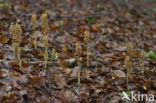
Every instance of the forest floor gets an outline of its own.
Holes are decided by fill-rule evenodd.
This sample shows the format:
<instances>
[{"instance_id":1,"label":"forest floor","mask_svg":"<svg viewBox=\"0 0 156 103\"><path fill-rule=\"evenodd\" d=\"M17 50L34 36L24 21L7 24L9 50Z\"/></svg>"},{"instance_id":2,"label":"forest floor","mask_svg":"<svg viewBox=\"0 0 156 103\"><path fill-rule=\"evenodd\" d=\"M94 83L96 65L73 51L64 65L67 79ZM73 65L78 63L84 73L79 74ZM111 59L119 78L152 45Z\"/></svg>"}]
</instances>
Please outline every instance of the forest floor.
<instances>
[{"instance_id":1,"label":"forest floor","mask_svg":"<svg viewBox=\"0 0 156 103\"><path fill-rule=\"evenodd\" d=\"M148 101L143 98L143 101L139 102L137 97L136 101L123 99L122 98L125 94L130 97L128 94L132 92L140 94L148 94L156 95L156 0L88 0L1 0L0 3L0 103L156 103L156 98L152 101ZM22 62L22 68L20 68L18 60L13 56L12 43L12 36L9 29L11 23L19 23L21 26L23 31L22 38L20 45L22 48L21 58ZM47 68L44 67L44 46L42 41L43 35L40 17L46 11L48 15L49 25L48 37L49 43L48 53L49 53ZM75 53L75 44L79 42L82 46L81 65L81 85L77 85L78 77L78 65ZM33 33L31 21L31 16L34 12L37 16L38 22L37 33L38 37L37 42L38 47L36 51L34 48L33 40ZM90 31L90 41L89 45L90 53L90 65L86 66L86 47L84 41L84 31ZM125 57L130 56L127 52L131 43L134 47L131 52L131 58L129 62L131 63L131 70L128 85L127 82L127 65L125 65ZM146 55L145 59L143 60L140 54L141 51L145 51ZM56 50L57 57L55 59L52 50ZM144 63L144 67L140 64ZM142 75L142 67L144 72Z\"/></svg>"}]
</instances>

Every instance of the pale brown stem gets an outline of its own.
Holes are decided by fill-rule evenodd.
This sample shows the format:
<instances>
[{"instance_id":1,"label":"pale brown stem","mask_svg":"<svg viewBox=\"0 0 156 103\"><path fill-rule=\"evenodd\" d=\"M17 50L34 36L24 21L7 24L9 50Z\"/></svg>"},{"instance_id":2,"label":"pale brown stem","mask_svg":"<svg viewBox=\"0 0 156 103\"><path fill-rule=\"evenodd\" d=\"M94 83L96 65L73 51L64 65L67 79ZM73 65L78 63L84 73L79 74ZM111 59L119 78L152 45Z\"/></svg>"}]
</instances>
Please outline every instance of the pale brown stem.
<instances>
[{"instance_id":1,"label":"pale brown stem","mask_svg":"<svg viewBox=\"0 0 156 103\"><path fill-rule=\"evenodd\" d=\"M144 75L144 60L143 60L141 65L142 71L142 75Z\"/></svg>"},{"instance_id":2,"label":"pale brown stem","mask_svg":"<svg viewBox=\"0 0 156 103\"><path fill-rule=\"evenodd\" d=\"M80 77L81 67L80 58L78 56L78 85L80 85Z\"/></svg>"},{"instance_id":3,"label":"pale brown stem","mask_svg":"<svg viewBox=\"0 0 156 103\"><path fill-rule=\"evenodd\" d=\"M35 40L34 39L35 49L37 49L37 39L36 28L33 29L34 33L34 38Z\"/></svg>"},{"instance_id":4,"label":"pale brown stem","mask_svg":"<svg viewBox=\"0 0 156 103\"><path fill-rule=\"evenodd\" d=\"M20 59L20 54L18 54L18 58L20 70L22 68L21 57Z\"/></svg>"},{"instance_id":5,"label":"pale brown stem","mask_svg":"<svg viewBox=\"0 0 156 103\"><path fill-rule=\"evenodd\" d=\"M37 48L37 39L36 41L37 38L35 36L35 43L34 41L35 47L36 50Z\"/></svg>"},{"instance_id":6,"label":"pale brown stem","mask_svg":"<svg viewBox=\"0 0 156 103\"><path fill-rule=\"evenodd\" d=\"M45 69L47 66L47 60L43 61L45 62Z\"/></svg>"},{"instance_id":7,"label":"pale brown stem","mask_svg":"<svg viewBox=\"0 0 156 103\"><path fill-rule=\"evenodd\" d=\"M48 47L46 45L45 50L45 52L48 56Z\"/></svg>"},{"instance_id":8,"label":"pale brown stem","mask_svg":"<svg viewBox=\"0 0 156 103\"><path fill-rule=\"evenodd\" d=\"M129 74L127 74L127 90L128 88L129 78Z\"/></svg>"},{"instance_id":9,"label":"pale brown stem","mask_svg":"<svg viewBox=\"0 0 156 103\"><path fill-rule=\"evenodd\" d=\"M128 88L129 80L130 72L130 68L132 67L128 67L127 70L127 77L126 75L127 79L127 90Z\"/></svg>"},{"instance_id":10,"label":"pale brown stem","mask_svg":"<svg viewBox=\"0 0 156 103\"><path fill-rule=\"evenodd\" d=\"M89 52L88 43L87 46L87 66L89 66L89 56L90 56Z\"/></svg>"},{"instance_id":11,"label":"pale brown stem","mask_svg":"<svg viewBox=\"0 0 156 103\"><path fill-rule=\"evenodd\" d=\"M17 48L13 47L13 53L15 59L16 57L16 49Z\"/></svg>"},{"instance_id":12,"label":"pale brown stem","mask_svg":"<svg viewBox=\"0 0 156 103\"><path fill-rule=\"evenodd\" d=\"M19 62L20 70L22 67L22 63L20 59Z\"/></svg>"}]
</instances>

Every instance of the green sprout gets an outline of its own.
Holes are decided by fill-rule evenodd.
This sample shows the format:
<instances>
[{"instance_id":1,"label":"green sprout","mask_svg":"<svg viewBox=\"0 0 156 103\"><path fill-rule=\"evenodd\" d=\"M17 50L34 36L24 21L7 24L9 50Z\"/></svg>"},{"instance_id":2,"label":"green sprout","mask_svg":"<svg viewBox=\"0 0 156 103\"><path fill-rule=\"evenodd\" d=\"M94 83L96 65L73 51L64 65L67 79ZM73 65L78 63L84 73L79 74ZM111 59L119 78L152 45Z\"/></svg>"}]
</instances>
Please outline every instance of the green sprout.
<instances>
[{"instance_id":1,"label":"green sprout","mask_svg":"<svg viewBox=\"0 0 156 103\"><path fill-rule=\"evenodd\" d=\"M94 17L89 16L86 18L86 22L89 23L94 23L96 18Z\"/></svg>"},{"instance_id":2,"label":"green sprout","mask_svg":"<svg viewBox=\"0 0 156 103\"><path fill-rule=\"evenodd\" d=\"M154 60L156 60L156 53L154 51L150 50L147 54L146 52L146 56L152 58Z\"/></svg>"},{"instance_id":3,"label":"green sprout","mask_svg":"<svg viewBox=\"0 0 156 103\"><path fill-rule=\"evenodd\" d=\"M53 82L51 82L51 86L55 86L55 83Z\"/></svg>"},{"instance_id":4,"label":"green sprout","mask_svg":"<svg viewBox=\"0 0 156 103\"><path fill-rule=\"evenodd\" d=\"M131 16L131 13L127 11L125 14L127 16Z\"/></svg>"},{"instance_id":5,"label":"green sprout","mask_svg":"<svg viewBox=\"0 0 156 103\"><path fill-rule=\"evenodd\" d=\"M156 12L156 7L151 9L154 10L152 11Z\"/></svg>"},{"instance_id":6,"label":"green sprout","mask_svg":"<svg viewBox=\"0 0 156 103\"><path fill-rule=\"evenodd\" d=\"M9 7L11 5L9 4L4 4L0 3L0 7Z\"/></svg>"},{"instance_id":7,"label":"green sprout","mask_svg":"<svg viewBox=\"0 0 156 103\"><path fill-rule=\"evenodd\" d=\"M59 27L63 27L64 26L63 22L62 24L59 24Z\"/></svg>"},{"instance_id":8,"label":"green sprout","mask_svg":"<svg viewBox=\"0 0 156 103\"><path fill-rule=\"evenodd\" d=\"M6 0L1 0L1 2L4 2L8 0Z\"/></svg>"},{"instance_id":9,"label":"green sprout","mask_svg":"<svg viewBox=\"0 0 156 103\"><path fill-rule=\"evenodd\" d=\"M52 51L53 58L56 59L58 58L59 52L58 54L54 48Z\"/></svg>"},{"instance_id":10,"label":"green sprout","mask_svg":"<svg viewBox=\"0 0 156 103\"><path fill-rule=\"evenodd\" d=\"M121 92L123 93L119 93L118 95L123 97L124 95L125 97L125 93L129 98L130 96L131 95L127 92Z\"/></svg>"},{"instance_id":11,"label":"green sprout","mask_svg":"<svg viewBox=\"0 0 156 103\"><path fill-rule=\"evenodd\" d=\"M2 3L0 3L0 7L9 7L10 5L11 4L5 3L7 0L1 0Z\"/></svg>"}]
</instances>

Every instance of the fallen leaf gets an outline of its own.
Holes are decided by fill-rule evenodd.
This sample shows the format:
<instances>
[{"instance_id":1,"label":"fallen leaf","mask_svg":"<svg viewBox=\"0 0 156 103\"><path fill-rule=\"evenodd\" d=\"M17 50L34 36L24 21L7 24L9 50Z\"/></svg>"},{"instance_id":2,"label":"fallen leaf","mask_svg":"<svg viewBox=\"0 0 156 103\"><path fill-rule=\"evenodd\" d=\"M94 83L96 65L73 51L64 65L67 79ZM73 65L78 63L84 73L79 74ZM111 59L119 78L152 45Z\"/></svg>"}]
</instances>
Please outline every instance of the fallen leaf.
<instances>
[{"instance_id":1,"label":"fallen leaf","mask_svg":"<svg viewBox=\"0 0 156 103\"><path fill-rule=\"evenodd\" d=\"M121 98L118 96L113 96L109 102L110 103L119 103L119 102Z\"/></svg>"},{"instance_id":2,"label":"fallen leaf","mask_svg":"<svg viewBox=\"0 0 156 103\"><path fill-rule=\"evenodd\" d=\"M30 85L31 83L34 87L39 88L43 85L43 81L41 77L30 77L29 79Z\"/></svg>"},{"instance_id":3,"label":"fallen leaf","mask_svg":"<svg viewBox=\"0 0 156 103\"><path fill-rule=\"evenodd\" d=\"M91 77L90 76L91 71L89 70L85 70L83 71L82 72L82 76L86 77L87 78Z\"/></svg>"},{"instance_id":4,"label":"fallen leaf","mask_svg":"<svg viewBox=\"0 0 156 103\"><path fill-rule=\"evenodd\" d=\"M22 65L23 67L27 67L28 65L24 60L20 60L22 61Z\"/></svg>"},{"instance_id":5,"label":"fallen leaf","mask_svg":"<svg viewBox=\"0 0 156 103\"><path fill-rule=\"evenodd\" d=\"M100 30L100 25L98 24L94 24L91 26L91 30L94 32L99 32Z\"/></svg>"},{"instance_id":6,"label":"fallen leaf","mask_svg":"<svg viewBox=\"0 0 156 103\"><path fill-rule=\"evenodd\" d=\"M63 47L62 50L64 52L68 51L67 50L67 47Z\"/></svg>"},{"instance_id":7,"label":"fallen leaf","mask_svg":"<svg viewBox=\"0 0 156 103\"><path fill-rule=\"evenodd\" d=\"M120 77L118 78L122 78L126 77L126 75L123 71L119 70L113 70L112 72L114 75Z\"/></svg>"},{"instance_id":8,"label":"fallen leaf","mask_svg":"<svg viewBox=\"0 0 156 103\"><path fill-rule=\"evenodd\" d=\"M56 82L56 83L58 86L63 88L63 87L67 86L67 84L64 77L60 74L59 75L55 75L54 79Z\"/></svg>"},{"instance_id":9,"label":"fallen leaf","mask_svg":"<svg viewBox=\"0 0 156 103\"><path fill-rule=\"evenodd\" d=\"M63 69L64 72L69 75L70 74L72 70L68 68L67 69Z\"/></svg>"},{"instance_id":10,"label":"fallen leaf","mask_svg":"<svg viewBox=\"0 0 156 103\"><path fill-rule=\"evenodd\" d=\"M65 92L67 96L70 100L73 99L74 95L72 92L67 90L66 92L65 90Z\"/></svg>"},{"instance_id":11,"label":"fallen leaf","mask_svg":"<svg viewBox=\"0 0 156 103\"><path fill-rule=\"evenodd\" d=\"M68 62L64 61L60 61L59 64L64 67L68 67L69 66Z\"/></svg>"},{"instance_id":12,"label":"fallen leaf","mask_svg":"<svg viewBox=\"0 0 156 103\"><path fill-rule=\"evenodd\" d=\"M78 71L78 67L74 67L72 70L72 71L70 75L71 78L77 78Z\"/></svg>"},{"instance_id":13,"label":"fallen leaf","mask_svg":"<svg viewBox=\"0 0 156 103\"><path fill-rule=\"evenodd\" d=\"M9 73L13 76L16 77L20 77L20 74L18 73Z\"/></svg>"},{"instance_id":14,"label":"fallen leaf","mask_svg":"<svg viewBox=\"0 0 156 103\"><path fill-rule=\"evenodd\" d=\"M4 44L8 43L9 39L10 38L5 38L0 42L3 44Z\"/></svg>"},{"instance_id":15,"label":"fallen leaf","mask_svg":"<svg viewBox=\"0 0 156 103\"><path fill-rule=\"evenodd\" d=\"M89 27L87 26L80 26L79 30L82 32L89 31Z\"/></svg>"},{"instance_id":16,"label":"fallen leaf","mask_svg":"<svg viewBox=\"0 0 156 103\"><path fill-rule=\"evenodd\" d=\"M38 56L44 57L44 54L46 53L42 52L38 54L40 55Z\"/></svg>"}]
</instances>

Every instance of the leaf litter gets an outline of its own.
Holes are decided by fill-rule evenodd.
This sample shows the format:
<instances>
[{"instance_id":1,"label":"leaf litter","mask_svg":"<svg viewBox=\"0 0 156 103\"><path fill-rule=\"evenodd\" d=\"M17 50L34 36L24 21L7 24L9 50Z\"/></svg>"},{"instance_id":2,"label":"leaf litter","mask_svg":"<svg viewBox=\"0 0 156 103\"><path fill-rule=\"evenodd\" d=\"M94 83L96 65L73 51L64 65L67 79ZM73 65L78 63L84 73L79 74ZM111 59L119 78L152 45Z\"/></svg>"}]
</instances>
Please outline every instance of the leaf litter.
<instances>
[{"instance_id":1,"label":"leaf litter","mask_svg":"<svg viewBox=\"0 0 156 103\"><path fill-rule=\"evenodd\" d=\"M156 48L155 44L156 22L154 18L156 18L156 13L147 5L146 9L141 6L138 7L133 4L136 1L124 2L120 2L112 0L95 1L81 0L77 1L67 0L62 1L52 0L34 0L12 1L7 0L0 3L0 13L1 11L0 20L0 74L0 102L3 103L48 103L121 103L121 96L117 95L123 91L139 91L142 93L151 93L155 94L156 83L155 79L156 75L155 64L155 56ZM47 12L49 23L49 33L47 34L49 38L49 59L47 64L47 68L44 68L43 58L44 54L44 46L42 42L43 32L40 26L35 29L38 36L37 41L38 48L35 51L33 41L33 32L31 28L30 18L32 13L36 13L38 20L43 12ZM14 58L11 45L12 37L9 31L9 27L12 22L21 24L21 27L23 31L21 45L23 49L21 55L22 68L19 68L19 62ZM132 53L134 58L132 61L133 65L133 69L128 86L126 86L126 70L124 60L130 42L134 43L135 48ZM78 65L75 55L75 45L78 41L82 46L82 56L80 59L82 60L81 71L81 85L77 85ZM85 31L90 31L90 65L86 66L86 49L83 40ZM142 49L146 52L147 58L145 61L145 65L144 76L142 76L140 63L141 61L139 54ZM40 21L37 22L41 25Z\"/></svg>"}]
</instances>

